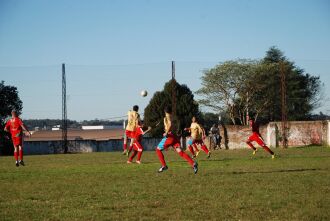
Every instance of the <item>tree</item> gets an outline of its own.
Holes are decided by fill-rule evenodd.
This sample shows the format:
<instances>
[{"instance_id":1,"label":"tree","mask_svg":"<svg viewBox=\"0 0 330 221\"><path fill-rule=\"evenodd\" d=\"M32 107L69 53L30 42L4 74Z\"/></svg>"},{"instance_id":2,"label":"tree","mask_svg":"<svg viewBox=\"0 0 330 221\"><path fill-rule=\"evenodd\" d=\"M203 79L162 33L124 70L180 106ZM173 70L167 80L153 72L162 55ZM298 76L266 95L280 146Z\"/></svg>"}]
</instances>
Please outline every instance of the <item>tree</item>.
<instances>
[{"instance_id":1,"label":"tree","mask_svg":"<svg viewBox=\"0 0 330 221\"><path fill-rule=\"evenodd\" d=\"M204 71L202 78L202 88L197 91L197 94L201 95L204 98L199 101L201 104L212 108L215 112L227 112L233 124L237 124L237 119L243 124L242 114L246 108L246 95L248 91L254 89L248 87L246 82L252 74L254 70L256 65L256 61L246 60L242 60L231 61L227 61L222 64L218 65L214 68Z\"/></svg>"},{"instance_id":2,"label":"tree","mask_svg":"<svg viewBox=\"0 0 330 221\"><path fill-rule=\"evenodd\" d=\"M212 108L217 112L226 111L233 124L246 124L247 114L251 117L265 122L281 120L281 66L284 67L284 72L286 76L287 102L288 120L301 120L308 119L313 109L319 107L321 96L321 90L322 84L319 78L304 72L304 70L295 66L295 64L287 59L280 50L275 47L271 47L266 53L265 59L259 60L244 60L228 61L208 70L204 71L202 78L202 88L197 91L203 98L200 102L201 104Z\"/></svg>"},{"instance_id":3,"label":"tree","mask_svg":"<svg viewBox=\"0 0 330 221\"><path fill-rule=\"evenodd\" d=\"M7 134L4 131L5 120L11 115L11 110L16 110L18 114L20 114L22 109L22 102L18 95L17 87L5 85L4 81L1 81L0 84L0 140L1 144L4 144L0 151L4 154L8 154L13 151L12 150L12 145L10 140L6 138Z\"/></svg>"},{"instance_id":4,"label":"tree","mask_svg":"<svg viewBox=\"0 0 330 221\"><path fill-rule=\"evenodd\" d=\"M151 132L152 136L161 137L164 131L163 119L164 117L164 109L167 105L171 106L172 102L172 79L164 85L164 89L155 93L151 99L150 102L144 111L144 120L146 125L150 125L155 128ZM176 115L174 119L175 129L176 127L176 133L182 133L184 128L190 125L193 116L201 117L198 104L194 99L194 96L190 89L185 85L182 85L175 81L174 83L175 87L176 107ZM156 126L159 121L159 126Z\"/></svg>"}]
</instances>

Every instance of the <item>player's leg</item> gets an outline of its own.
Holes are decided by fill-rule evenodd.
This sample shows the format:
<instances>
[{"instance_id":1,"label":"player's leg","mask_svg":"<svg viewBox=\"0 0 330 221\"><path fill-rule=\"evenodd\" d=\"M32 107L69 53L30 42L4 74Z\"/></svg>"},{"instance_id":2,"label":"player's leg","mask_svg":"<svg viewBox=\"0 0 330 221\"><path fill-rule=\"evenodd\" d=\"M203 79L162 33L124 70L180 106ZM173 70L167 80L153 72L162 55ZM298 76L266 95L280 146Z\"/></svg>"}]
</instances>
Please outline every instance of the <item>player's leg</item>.
<instances>
[{"instance_id":1,"label":"player's leg","mask_svg":"<svg viewBox=\"0 0 330 221\"><path fill-rule=\"evenodd\" d=\"M18 155L18 146L15 146L14 144L14 155L15 161L17 168L19 166Z\"/></svg>"},{"instance_id":2,"label":"player's leg","mask_svg":"<svg viewBox=\"0 0 330 221\"><path fill-rule=\"evenodd\" d=\"M137 151L135 150L133 150L133 152L129 158L127 162L127 163L131 163L136 155L137 155Z\"/></svg>"},{"instance_id":3,"label":"player's leg","mask_svg":"<svg viewBox=\"0 0 330 221\"><path fill-rule=\"evenodd\" d=\"M201 148L207 155L207 158L210 158L211 154L211 153L208 149L203 141L200 142Z\"/></svg>"},{"instance_id":4,"label":"player's leg","mask_svg":"<svg viewBox=\"0 0 330 221\"><path fill-rule=\"evenodd\" d=\"M125 155L127 151L127 140L128 140L127 136L127 132L125 131L123 142L123 154Z\"/></svg>"},{"instance_id":5,"label":"player's leg","mask_svg":"<svg viewBox=\"0 0 330 221\"><path fill-rule=\"evenodd\" d=\"M192 146L193 144L192 139L188 140L188 149L192 155L193 158L197 157L196 156Z\"/></svg>"},{"instance_id":6,"label":"player's leg","mask_svg":"<svg viewBox=\"0 0 330 221\"><path fill-rule=\"evenodd\" d=\"M22 145L20 145L18 146L19 152L19 156L20 160L19 158L19 163L24 166L25 165L23 159L23 150Z\"/></svg>"},{"instance_id":7,"label":"player's leg","mask_svg":"<svg viewBox=\"0 0 330 221\"><path fill-rule=\"evenodd\" d=\"M134 142L135 142L135 139L133 138L131 138L130 142L129 151L128 149L128 154L132 151Z\"/></svg>"},{"instance_id":8,"label":"player's leg","mask_svg":"<svg viewBox=\"0 0 330 221\"><path fill-rule=\"evenodd\" d=\"M253 149L253 155L255 155L257 151L257 150L252 143L252 142L255 138L254 139L254 135L251 135L246 142L247 145L252 149Z\"/></svg>"},{"instance_id":9,"label":"player's leg","mask_svg":"<svg viewBox=\"0 0 330 221\"><path fill-rule=\"evenodd\" d=\"M196 158L199 154L200 150L199 151L198 146L196 142L195 144L193 140L193 145L192 145L196 154L195 153Z\"/></svg>"},{"instance_id":10,"label":"player's leg","mask_svg":"<svg viewBox=\"0 0 330 221\"><path fill-rule=\"evenodd\" d=\"M166 164L164 156L162 152L164 149L165 143L167 139L165 136L158 145L156 149L156 153L162 166L161 167L158 171L158 172L162 172L168 169L167 165Z\"/></svg>"},{"instance_id":11,"label":"player's leg","mask_svg":"<svg viewBox=\"0 0 330 221\"><path fill-rule=\"evenodd\" d=\"M141 158L143 150L143 148L140 142L141 141L136 140L134 144L134 150L138 151L137 152L137 158L136 163L141 164Z\"/></svg>"},{"instance_id":12,"label":"player's leg","mask_svg":"<svg viewBox=\"0 0 330 221\"><path fill-rule=\"evenodd\" d=\"M255 138L255 141L266 151L272 155L272 158L276 157L275 156L274 152L265 144L263 138L260 136L259 136Z\"/></svg>"}]
</instances>

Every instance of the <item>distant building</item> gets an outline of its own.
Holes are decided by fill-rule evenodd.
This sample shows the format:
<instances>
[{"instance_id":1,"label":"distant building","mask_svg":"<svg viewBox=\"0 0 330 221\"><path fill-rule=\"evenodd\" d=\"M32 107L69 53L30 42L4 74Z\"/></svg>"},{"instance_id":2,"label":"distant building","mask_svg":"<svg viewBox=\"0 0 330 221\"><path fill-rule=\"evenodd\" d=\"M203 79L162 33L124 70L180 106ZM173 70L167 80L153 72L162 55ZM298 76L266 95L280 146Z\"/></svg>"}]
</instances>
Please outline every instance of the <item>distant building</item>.
<instances>
[{"instance_id":1,"label":"distant building","mask_svg":"<svg viewBox=\"0 0 330 221\"><path fill-rule=\"evenodd\" d=\"M86 126L82 126L82 129L85 130L97 130L112 129L120 129L123 127L120 125L89 125L91 126L87 125Z\"/></svg>"}]
</instances>

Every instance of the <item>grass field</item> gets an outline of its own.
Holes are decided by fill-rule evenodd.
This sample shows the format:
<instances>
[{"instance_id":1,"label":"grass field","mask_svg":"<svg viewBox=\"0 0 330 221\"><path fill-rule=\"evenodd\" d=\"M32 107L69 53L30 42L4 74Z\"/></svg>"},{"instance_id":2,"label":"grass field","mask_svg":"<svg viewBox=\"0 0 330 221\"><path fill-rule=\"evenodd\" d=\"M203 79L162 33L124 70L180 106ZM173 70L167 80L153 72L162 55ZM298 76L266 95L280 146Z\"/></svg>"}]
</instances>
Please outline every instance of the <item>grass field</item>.
<instances>
[{"instance_id":1,"label":"grass field","mask_svg":"<svg viewBox=\"0 0 330 221\"><path fill-rule=\"evenodd\" d=\"M0 220L330 220L330 148L322 147L307 147L309 148L276 149L277 159L271 160L269 155L261 149L253 159L250 150L217 151L213 153L211 159L207 160L205 154L201 153L198 159L200 169L197 175L193 175L193 170L172 151L165 152L165 156L168 162L169 170L161 174L156 172L160 165L154 152L145 152L142 158L143 164L126 165L126 157L118 153L102 153L30 156L25 157L26 166L16 168L12 157L0 157Z\"/></svg>"}]
</instances>

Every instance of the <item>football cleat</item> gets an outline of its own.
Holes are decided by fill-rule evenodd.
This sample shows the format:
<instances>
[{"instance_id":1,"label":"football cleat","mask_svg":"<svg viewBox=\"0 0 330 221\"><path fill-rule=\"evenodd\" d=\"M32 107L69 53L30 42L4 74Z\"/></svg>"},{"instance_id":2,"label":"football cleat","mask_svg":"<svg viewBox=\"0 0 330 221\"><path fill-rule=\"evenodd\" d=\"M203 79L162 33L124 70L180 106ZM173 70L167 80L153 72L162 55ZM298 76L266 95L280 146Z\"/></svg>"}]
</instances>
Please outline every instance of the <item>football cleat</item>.
<instances>
[{"instance_id":1,"label":"football cleat","mask_svg":"<svg viewBox=\"0 0 330 221\"><path fill-rule=\"evenodd\" d=\"M127 153L127 150L125 150L121 153L124 155L128 154Z\"/></svg>"},{"instance_id":2,"label":"football cleat","mask_svg":"<svg viewBox=\"0 0 330 221\"><path fill-rule=\"evenodd\" d=\"M160 173L168 169L168 167L166 166L162 166L158 171L158 173Z\"/></svg>"},{"instance_id":3,"label":"football cleat","mask_svg":"<svg viewBox=\"0 0 330 221\"><path fill-rule=\"evenodd\" d=\"M137 164L141 164L141 161L137 160L136 162Z\"/></svg>"},{"instance_id":4,"label":"football cleat","mask_svg":"<svg viewBox=\"0 0 330 221\"><path fill-rule=\"evenodd\" d=\"M193 165L194 174L197 174L198 170L198 164L196 161Z\"/></svg>"},{"instance_id":5,"label":"football cleat","mask_svg":"<svg viewBox=\"0 0 330 221\"><path fill-rule=\"evenodd\" d=\"M25 166L25 163L23 161L19 161L19 164L23 166Z\"/></svg>"},{"instance_id":6,"label":"football cleat","mask_svg":"<svg viewBox=\"0 0 330 221\"><path fill-rule=\"evenodd\" d=\"M19 163L20 162L16 161L16 167L19 167Z\"/></svg>"},{"instance_id":7,"label":"football cleat","mask_svg":"<svg viewBox=\"0 0 330 221\"><path fill-rule=\"evenodd\" d=\"M275 159L275 154L273 154L272 157L272 159Z\"/></svg>"},{"instance_id":8,"label":"football cleat","mask_svg":"<svg viewBox=\"0 0 330 221\"><path fill-rule=\"evenodd\" d=\"M209 159L211 155L211 152L209 152L207 156L207 159Z\"/></svg>"},{"instance_id":9,"label":"football cleat","mask_svg":"<svg viewBox=\"0 0 330 221\"><path fill-rule=\"evenodd\" d=\"M128 160L127 163L127 164L131 164L132 162Z\"/></svg>"},{"instance_id":10,"label":"football cleat","mask_svg":"<svg viewBox=\"0 0 330 221\"><path fill-rule=\"evenodd\" d=\"M253 155L256 155L256 153L258 150L259 149L255 149L253 152Z\"/></svg>"}]
</instances>

